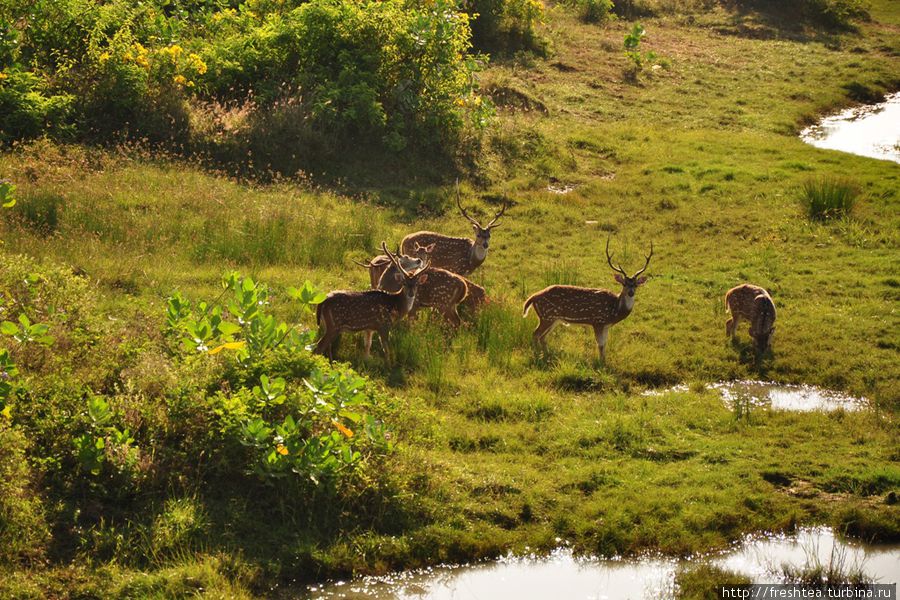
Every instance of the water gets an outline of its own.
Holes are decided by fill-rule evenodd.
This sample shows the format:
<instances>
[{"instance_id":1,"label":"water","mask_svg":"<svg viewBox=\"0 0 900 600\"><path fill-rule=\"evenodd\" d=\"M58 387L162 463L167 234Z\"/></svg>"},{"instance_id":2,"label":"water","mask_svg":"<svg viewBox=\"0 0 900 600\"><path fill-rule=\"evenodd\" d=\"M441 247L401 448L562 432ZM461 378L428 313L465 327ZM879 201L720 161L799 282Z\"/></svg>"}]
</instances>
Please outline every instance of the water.
<instances>
[{"instance_id":1,"label":"water","mask_svg":"<svg viewBox=\"0 0 900 600\"><path fill-rule=\"evenodd\" d=\"M888 96L883 103L852 108L824 118L818 123L803 130L800 134L802 140L817 147L838 150L864 156L900 163L900 92Z\"/></svg>"},{"instance_id":2,"label":"water","mask_svg":"<svg viewBox=\"0 0 900 600\"><path fill-rule=\"evenodd\" d=\"M752 406L767 407L774 410L809 412L809 411L832 411L837 410L854 411L866 408L869 404L866 400L838 392L807 385L793 385L749 380L751 381L718 382L710 386L719 391L724 401L732 408L737 402Z\"/></svg>"},{"instance_id":3,"label":"water","mask_svg":"<svg viewBox=\"0 0 900 600\"><path fill-rule=\"evenodd\" d=\"M806 412L815 411L832 411L837 410L854 411L866 409L870 405L866 399L854 397L844 393L808 385L797 385L751 380L712 383L709 387L718 390L729 409L738 405L767 408L773 410ZM642 395L655 396L670 393L684 393L690 389L685 383L661 390L647 390Z\"/></svg>"},{"instance_id":4,"label":"water","mask_svg":"<svg viewBox=\"0 0 900 600\"><path fill-rule=\"evenodd\" d=\"M900 580L900 545L871 546L838 540L829 528L806 528L791 536L749 537L727 552L684 561L661 557L652 557L631 560L580 558L565 549L559 549L547 556L509 557L495 561L465 566L444 566L420 571L399 573L384 577L373 577L312 587L299 597L305 600L335 599L408 600L477 600L511 598L522 600L563 598L577 600L632 600L669 598L673 596L677 568L696 562L706 562L749 577L759 583L783 582L783 564L800 568L831 564L832 559L845 566L844 573L861 567L868 579L881 583L893 583Z\"/></svg>"}]
</instances>

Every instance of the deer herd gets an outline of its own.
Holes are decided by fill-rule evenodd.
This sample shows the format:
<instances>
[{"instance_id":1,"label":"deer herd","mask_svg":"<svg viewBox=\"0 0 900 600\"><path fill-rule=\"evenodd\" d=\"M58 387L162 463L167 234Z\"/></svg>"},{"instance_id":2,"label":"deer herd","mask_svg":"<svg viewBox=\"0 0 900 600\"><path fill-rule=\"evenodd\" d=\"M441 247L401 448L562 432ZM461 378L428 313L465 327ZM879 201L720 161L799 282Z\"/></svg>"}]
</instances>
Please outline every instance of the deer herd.
<instances>
[{"instance_id":1,"label":"deer herd","mask_svg":"<svg viewBox=\"0 0 900 600\"><path fill-rule=\"evenodd\" d=\"M460 326L459 306L466 306L472 313L487 301L485 289L466 278L486 260L492 231L509 206L505 203L486 226L470 216L461 203L457 186L456 200L460 212L473 225L474 239L448 236L430 231L421 231L404 236L397 253L392 253L383 241L381 247L383 253L366 262L356 262L369 271L371 289L364 291L333 291L317 306L317 320L321 335L315 351L333 358L333 345L341 332L365 332L365 357L370 354L373 335L378 333L386 361L390 365L389 331L394 324L405 317L414 318L419 309L432 308L454 327ZM533 334L534 345L546 351L545 337L559 323L592 326L601 359L606 358L606 346L610 327L628 317L633 310L637 288L648 280L644 274L654 253L652 241L643 267L631 276L620 266L613 263L607 238L606 257L615 279L622 287L618 294L610 290L566 285L551 285L525 299L523 310L524 317L533 309L540 321ZM758 356L769 346L774 328L775 308L770 295L762 288L748 283L731 288L725 295L725 306L731 316L726 323L726 335L734 337L740 320L749 321L751 337Z\"/></svg>"}]
</instances>

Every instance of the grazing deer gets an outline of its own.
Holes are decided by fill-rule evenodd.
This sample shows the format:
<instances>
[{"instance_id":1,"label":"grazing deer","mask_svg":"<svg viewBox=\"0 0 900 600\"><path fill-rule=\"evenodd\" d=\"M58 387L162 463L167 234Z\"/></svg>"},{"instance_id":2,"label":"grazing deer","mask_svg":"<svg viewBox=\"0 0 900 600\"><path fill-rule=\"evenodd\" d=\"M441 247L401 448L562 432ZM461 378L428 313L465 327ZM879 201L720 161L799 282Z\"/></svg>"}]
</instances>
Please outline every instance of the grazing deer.
<instances>
[{"instance_id":1,"label":"grazing deer","mask_svg":"<svg viewBox=\"0 0 900 600\"><path fill-rule=\"evenodd\" d=\"M504 214L509 204L504 203L503 207L485 227L469 215L461 204L457 185L456 196L457 204L463 216L471 222L475 233L475 239L452 237L429 231L421 231L407 235L401 242L401 249L403 253L408 254L414 252L417 244L422 246L435 245L430 257L431 263L433 267L445 269L462 276L469 275L483 263L487 255L492 229L498 227L497 222Z\"/></svg>"},{"instance_id":2,"label":"grazing deer","mask_svg":"<svg viewBox=\"0 0 900 600\"><path fill-rule=\"evenodd\" d=\"M365 263L353 260L354 263L367 269L370 276L370 284L373 289L379 289L379 285L383 275L387 270L389 274L386 281L390 283L390 286L380 288L389 291L397 291L401 284L395 283L396 275L400 271L393 264L390 257L386 255L379 255ZM410 271L421 269L429 255L434 250L434 244L427 246L415 244L412 255L400 254L396 255L404 269Z\"/></svg>"},{"instance_id":3,"label":"grazing deer","mask_svg":"<svg viewBox=\"0 0 900 600\"><path fill-rule=\"evenodd\" d=\"M741 284L729 290L725 295L725 306L732 316L726 322L726 335L734 337L741 318L750 322L749 333L754 342L757 353L761 353L769 347L774 329L776 314L775 307L771 297L765 289L751 284Z\"/></svg>"},{"instance_id":4,"label":"grazing deer","mask_svg":"<svg viewBox=\"0 0 900 600\"><path fill-rule=\"evenodd\" d=\"M460 306L464 307L470 313L475 314L488 300L485 288L463 277L467 285L467 294Z\"/></svg>"},{"instance_id":5,"label":"grazing deer","mask_svg":"<svg viewBox=\"0 0 900 600\"><path fill-rule=\"evenodd\" d=\"M388 335L391 325L409 313L413 306L418 288L428 280L428 274L423 272L429 269L428 264L410 273L402 267L397 258L387 250L386 244L382 242L382 250L399 269L395 279L402 285L398 291L391 293L381 290L353 291L332 291L317 308L317 322L322 330L322 337L316 347L316 352L322 354L328 353L331 359L333 342L342 331L373 331L378 333L387 363L391 362L388 341ZM371 336L367 336L366 342L365 355L370 356Z\"/></svg>"},{"instance_id":6,"label":"grazing deer","mask_svg":"<svg viewBox=\"0 0 900 600\"><path fill-rule=\"evenodd\" d=\"M558 322L593 326L601 359L605 359L605 351L609 329L614 324L625 319L632 312L637 288L646 282L647 278L641 276L648 266L653 253L652 241L644 266L631 277L619 266L613 264L609 252L609 237L606 244L606 255L610 267L617 272L613 278L622 285L622 291L618 294L605 289L597 289L565 285L552 285L530 296L524 303L523 316L527 316L532 305L540 320L539 324L533 334L534 344L540 343L546 352L545 337Z\"/></svg>"}]
</instances>

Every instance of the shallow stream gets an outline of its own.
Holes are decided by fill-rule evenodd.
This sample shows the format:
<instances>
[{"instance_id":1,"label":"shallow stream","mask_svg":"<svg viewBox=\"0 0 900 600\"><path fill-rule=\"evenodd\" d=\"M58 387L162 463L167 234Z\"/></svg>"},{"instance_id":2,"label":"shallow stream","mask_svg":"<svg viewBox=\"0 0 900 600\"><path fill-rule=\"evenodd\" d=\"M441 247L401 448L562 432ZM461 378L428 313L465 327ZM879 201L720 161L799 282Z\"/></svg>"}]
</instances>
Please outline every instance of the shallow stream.
<instances>
[{"instance_id":1,"label":"shallow stream","mask_svg":"<svg viewBox=\"0 0 900 600\"><path fill-rule=\"evenodd\" d=\"M867 545L838 539L829 528L802 528L796 534L748 537L729 551L681 561L663 557L649 557L638 559L603 559L575 557L568 549L561 548L546 556L509 557L473 565L443 566L420 571L398 573L383 577L372 577L309 587L297 600L342 599L454 600L539 599L626 600L671 598L674 593L676 571L679 567L697 563L707 563L751 578L754 583L783 583L785 566L798 569L840 565L841 572L848 574L861 570L870 582L893 583L900 580L900 545Z\"/></svg>"}]
</instances>

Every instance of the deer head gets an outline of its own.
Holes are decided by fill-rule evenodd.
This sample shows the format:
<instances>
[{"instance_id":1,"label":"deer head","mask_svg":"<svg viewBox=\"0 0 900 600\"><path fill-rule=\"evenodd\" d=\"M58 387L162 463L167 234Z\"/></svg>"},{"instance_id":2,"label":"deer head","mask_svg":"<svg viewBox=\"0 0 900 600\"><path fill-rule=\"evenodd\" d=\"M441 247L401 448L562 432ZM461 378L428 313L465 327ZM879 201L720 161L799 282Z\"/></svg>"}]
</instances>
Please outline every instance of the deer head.
<instances>
[{"instance_id":1,"label":"deer head","mask_svg":"<svg viewBox=\"0 0 900 600\"><path fill-rule=\"evenodd\" d=\"M457 179L456 192L456 198L458 207L465 218L471 222L475 233L475 246L481 248L485 251L488 249L491 235L491 230L499 226L497 222L503 215L508 206L507 202L504 203L501 209L486 226L482 226L479 222L470 216L461 204L459 190L458 181Z\"/></svg>"},{"instance_id":2,"label":"deer head","mask_svg":"<svg viewBox=\"0 0 900 600\"><path fill-rule=\"evenodd\" d=\"M613 263L609 251L609 246L610 238L608 237L606 245L606 255L609 266L617 272L614 276L615 280L623 286L622 294L629 298L633 298L638 287L646 282L647 278L641 275L647 268L653 253L653 245L651 240L650 249L650 253L645 257L646 261L644 267L637 271L633 276L629 277L625 271L619 266Z\"/></svg>"},{"instance_id":3,"label":"deer head","mask_svg":"<svg viewBox=\"0 0 900 600\"><path fill-rule=\"evenodd\" d=\"M430 266L427 260L423 262L423 266L410 272L405 269L396 255L392 253L388 250L385 242L382 242L382 250L387 255L398 270L394 275L396 282L402 285L401 292L404 296L406 307L406 313L410 310L414 301L418 284L423 284L427 281L428 275L424 273Z\"/></svg>"}]
</instances>

